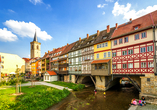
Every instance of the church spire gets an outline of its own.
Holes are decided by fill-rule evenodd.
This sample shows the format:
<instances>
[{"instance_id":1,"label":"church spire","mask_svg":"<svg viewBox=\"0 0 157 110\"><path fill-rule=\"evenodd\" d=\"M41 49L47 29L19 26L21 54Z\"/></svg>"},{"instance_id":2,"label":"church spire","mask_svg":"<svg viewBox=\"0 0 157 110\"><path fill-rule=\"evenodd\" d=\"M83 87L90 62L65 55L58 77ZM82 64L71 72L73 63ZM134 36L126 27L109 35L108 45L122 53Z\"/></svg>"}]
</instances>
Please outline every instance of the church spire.
<instances>
[{"instance_id":1,"label":"church spire","mask_svg":"<svg viewBox=\"0 0 157 110\"><path fill-rule=\"evenodd\" d=\"M36 29L35 31L34 40L32 40L38 42L37 39Z\"/></svg>"}]
</instances>

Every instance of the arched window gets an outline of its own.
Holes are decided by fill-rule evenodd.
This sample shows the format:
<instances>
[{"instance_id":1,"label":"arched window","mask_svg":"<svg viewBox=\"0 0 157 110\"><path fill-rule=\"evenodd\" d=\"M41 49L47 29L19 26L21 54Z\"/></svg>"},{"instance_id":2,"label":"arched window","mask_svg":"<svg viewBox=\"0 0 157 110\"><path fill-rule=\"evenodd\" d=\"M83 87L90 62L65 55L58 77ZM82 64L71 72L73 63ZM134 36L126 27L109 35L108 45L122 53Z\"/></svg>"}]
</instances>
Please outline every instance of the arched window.
<instances>
[{"instance_id":1,"label":"arched window","mask_svg":"<svg viewBox=\"0 0 157 110\"><path fill-rule=\"evenodd\" d=\"M32 44L32 48L33 50L33 46Z\"/></svg>"},{"instance_id":2,"label":"arched window","mask_svg":"<svg viewBox=\"0 0 157 110\"><path fill-rule=\"evenodd\" d=\"M37 49L39 49L39 46L37 44Z\"/></svg>"}]
</instances>

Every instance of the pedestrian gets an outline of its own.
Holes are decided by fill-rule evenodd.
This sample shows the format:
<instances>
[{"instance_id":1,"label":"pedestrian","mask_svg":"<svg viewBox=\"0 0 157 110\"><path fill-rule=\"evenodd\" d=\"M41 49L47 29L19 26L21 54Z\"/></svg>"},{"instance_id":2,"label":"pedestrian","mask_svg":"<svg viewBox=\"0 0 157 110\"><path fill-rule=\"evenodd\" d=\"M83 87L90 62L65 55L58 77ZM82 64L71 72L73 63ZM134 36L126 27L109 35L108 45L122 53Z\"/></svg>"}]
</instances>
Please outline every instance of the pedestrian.
<instances>
[{"instance_id":1,"label":"pedestrian","mask_svg":"<svg viewBox=\"0 0 157 110\"><path fill-rule=\"evenodd\" d=\"M143 105L141 100L139 100L139 104L140 106L144 106L144 103Z\"/></svg>"},{"instance_id":2,"label":"pedestrian","mask_svg":"<svg viewBox=\"0 0 157 110\"><path fill-rule=\"evenodd\" d=\"M104 98L106 98L106 93L104 91Z\"/></svg>"},{"instance_id":3,"label":"pedestrian","mask_svg":"<svg viewBox=\"0 0 157 110\"><path fill-rule=\"evenodd\" d=\"M145 97L143 95L141 99L142 100L142 104L146 105Z\"/></svg>"},{"instance_id":4,"label":"pedestrian","mask_svg":"<svg viewBox=\"0 0 157 110\"><path fill-rule=\"evenodd\" d=\"M97 92L96 88L95 87L95 89L94 91L96 96Z\"/></svg>"},{"instance_id":5,"label":"pedestrian","mask_svg":"<svg viewBox=\"0 0 157 110\"><path fill-rule=\"evenodd\" d=\"M137 101L135 99L135 98L131 100L131 104L129 104L130 106L133 105L137 105Z\"/></svg>"}]
</instances>

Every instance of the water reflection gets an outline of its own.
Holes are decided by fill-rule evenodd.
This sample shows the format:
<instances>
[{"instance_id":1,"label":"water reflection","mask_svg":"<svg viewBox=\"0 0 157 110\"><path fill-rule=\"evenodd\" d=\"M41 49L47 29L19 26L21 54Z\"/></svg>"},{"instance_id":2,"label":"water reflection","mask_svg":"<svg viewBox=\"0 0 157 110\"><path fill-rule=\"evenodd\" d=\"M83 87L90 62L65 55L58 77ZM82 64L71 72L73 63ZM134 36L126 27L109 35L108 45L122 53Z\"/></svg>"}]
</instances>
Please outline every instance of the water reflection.
<instances>
[{"instance_id":1,"label":"water reflection","mask_svg":"<svg viewBox=\"0 0 157 110\"><path fill-rule=\"evenodd\" d=\"M127 110L129 108L129 104L132 98L138 98L138 91L133 87L124 87L116 86L110 89L111 90L106 91L106 98L104 98L103 91L98 91L96 97L94 94L94 87L90 87L86 88L85 89L81 91L73 92L66 98L62 100L62 101L55 105L47 109L50 110Z\"/></svg>"}]
</instances>

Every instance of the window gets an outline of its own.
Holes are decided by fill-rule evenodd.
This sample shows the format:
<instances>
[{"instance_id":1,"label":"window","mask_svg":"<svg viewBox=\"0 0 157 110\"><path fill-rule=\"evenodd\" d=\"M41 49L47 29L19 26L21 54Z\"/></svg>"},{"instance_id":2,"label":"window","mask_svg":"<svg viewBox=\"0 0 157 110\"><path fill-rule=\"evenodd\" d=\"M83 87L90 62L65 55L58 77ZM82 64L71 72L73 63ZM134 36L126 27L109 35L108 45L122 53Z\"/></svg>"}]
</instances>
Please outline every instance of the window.
<instances>
[{"instance_id":1,"label":"window","mask_svg":"<svg viewBox=\"0 0 157 110\"><path fill-rule=\"evenodd\" d=\"M106 58L106 51L104 54L104 58Z\"/></svg>"},{"instance_id":2,"label":"window","mask_svg":"<svg viewBox=\"0 0 157 110\"><path fill-rule=\"evenodd\" d=\"M107 41L105 44L105 47L109 46L108 45Z\"/></svg>"},{"instance_id":3,"label":"window","mask_svg":"<svg viewBox=\"0 0 157 110\"><path fill-rule=\"evenodd\" d=\"M128 54L131 55L129 54L133 54L133 48L132 50L128 50Z\"/></svg>"},{"instance_id":4,"label":"window","mask_svg":"<svg viewBox=\"0 0 157 110\"><path fill-rule=\"evenodd\" d=\"M99 48L101 48L101 44L99 44Z\"/></svg>"},{"instance_id":5,"label":"window","mask_svg":"<svg viewBox=\"0 0 157 110\"><path fill-rule=\"evenodd\" d=\"M102 43L102 47L105 47L105 45L106 44Z\"/></svg>"},{"instance_id":6,"label":"window","mask_svg":"<svg viewBox=\"0 0 157 110\"><path fill-rule=\"evenodd\" d=\"M135 36L135 40L138 40L139 38L139 34L136 34Z\"/></svg>"},{"instance_id":7,"label":"window","mask_svg":"<svg viewBox=\"0 0 157 110\"><path fill-rule=\"evenodd\" d=\"M146 62L142 62L141 64L141 68L146 68Z\"/></svg>"},{"instance_id":8,"label":"window","mask_svg":"<svg viewBox=\"0 0 157 110\"><path fill-rule=\"evenodd\" d=\"M147 48L147 52L153 51L153 46L148 46Z\"/></svg>"},{"instance_id":9,"label":"window","mask_svg":"<svg viewBox=\"0 0 157 110\"><path fill-rule=\"evenodd\" d=\"M79 57L79 62L81 62L81 57Z\"/></svg>"},{"instance_id":10,"label":"window","mask_svg":"<svg viewBox=\"0 0 157 110\"><path fill-rule=\"evenodd\" d=\"M2 68L4 68L3 64L1 67Z\"/></svg>"},{"instance_id":11,"label":"window","mask_svg":"<svg viewBox=\"0 0 157 110\"><path fill-rule=\"evenodd\" d=\"M114 58L116 56L116 52L114 52L113 55Z\"/></svg>"},{"instance_id":12,"label":"window","mask_svg":"<svg viewBox=\"0 0 157 110\"><path fill-rule=\"evenodd\" d=\"M141 53L146 52L146 48L144 47L142 47L141 49L140 47L140 51Z\"/></svg>"},{"instance_id":13,"label":"window","mask_svg":"<svg viewBox=\"0 0 157 110\"><path fill-rule=\"evenodd\" d=\"M123 51L122 53L123 55L127 55L127 51Z\"/></svg>"},{"instance_id":14,"label":"window","mask_svg":"<svg viewBox=\"0 0 157 110\"><path fill-rule=\"evenodd\" d=\"M84 60L84 55L83 57L83 62Z\"/></svg>"},{"instance_id":15,"label":"window","mask_svg":"<svg viewBox=\"0 0 157 110\"><path fill-rule=\"evenodd\" d=\"M128 68L133 68L133 63L129 63L128 66Z\"/></svg>"},{"instance_id":16,"label":"window","mask_svg":"<svg viewBox=\"0 0 157 110\"><path fill-rule=\"evenodd\" d=\"M144 38L146 38L146 32L142 32L144 33L141 33L141 37Z\"/></svg>"},{"instance_id":17,"label":"window","mask_svg":"<svg viewBox=\"0 0 157 110\"><path fill-rule=\"evenodd\" d=\"M123 64L123 69L127 68L127 64Z\"/></svg>"},{"instance_id":18,"label":"window","mask_svg":"<svg viewBox=\"0 0 157 110\"><path fill-rule=\"evenodd\" d=\"M103 39L106 39L108 37L104 36Z\"/></svg>"},{"instance_id":19,"label":"window","mask_svg":"<svg viewBox=\"0 0 157 110\"><path fill-rule=\"evenodd\" d=\"M148 67L154 67L154 63L152 62L148 62Z\"/></svg>"},{"instance_id":20,"label":"window","mask_svg":"<svg viewBox=\"0 0 157 110\"><path fill-rule=\"evenodd\" d=\"M113 67L113 69L116 69L116 64L114 64Z\"/></svg>"},{"instance_id":21,"label":"window","mask_svg":"<svg viewBox=\"0 0 157 110\"><path fill-rule=\"evenodd\" d=\"M99 54L97 54L97 60L99 58Z\"/></svg>"},{"instance_id":22,"label":"window","mask_svg":"<svg viewBox=\"0 0 157 110\"><path fill-rule=\"evenodd\" d=\"M93 59L93 55L91 55L91 59Z\"/></svg>"},{"instance_id":23,"label":"window","mask_svg":"<svg viewBox=\"0 0 157 110\"><path fill-rule=\"evenodd\" d=\"M4 63L4 61L1 62Z\"/></svg>"},{"instance_id":24,"label":"window","mask_svg":"<svg viewBox=\"0 0 157 110\"><path fill-rule=\"evenodd\" d=\"M138 26L137 26L133 29L137 30L138 28Z\"/></svg>"},{"instance_id":25,"label":"window","mask_svg":"<svg viewBox=\"0 0 157 110\"><path fill-rule=\"evenodd\" d=\"M108 52L108 57L110 57L110 52Z\"/></svg>"},{"instance_id":26,"label":"window","mask_svg":"<svg viewBox=\"0 0 157 110\"><path fill-rule=\"evenodd\" d=\"M4 56L1 57L4 59Z\"/></svg>"},{"instance_id":27,"label":"window","mask_svg":"<svg viewBox=\"0 0 157 110\"><path fill-rule=\"evenodd\" d=\"M99 44L98 43L97 48L99 48Z\"/></svg>"},{"instance_id":28,"label":"window","mask_svg":"<svg viewBox=\"0 0 157 110\"><path fill-rule=\"evenodd\" d=\"M39 47L37 44L37 49L38 51Z\"/></svg>"},{"instance_id":29,"label":"window","mask_svg":"<svg viewBox=\"0 0 157 110\"><path fill-rule=\"evenodd\" d=\"M119 39L119 44L122 44L122 39L123 38Z\"/></svg>"},{"instance_id":30,"label":"window","mask_svg":"<svg viewBox=\"0 0 157 110\"><path fill-rule=\"evenodd\" d=\"M128 42L128 37L125 37L124 39L124 43Z\"/></svg>"},{"instance_id":31,"label":"window","mask_svg":"<svg viewBox=\"0 0 157 110\"><path fill-rule=\"evenodd\" d=\"M114 40L114 45L117 45L117 40Z\"/></svg>"}]
</instances>

